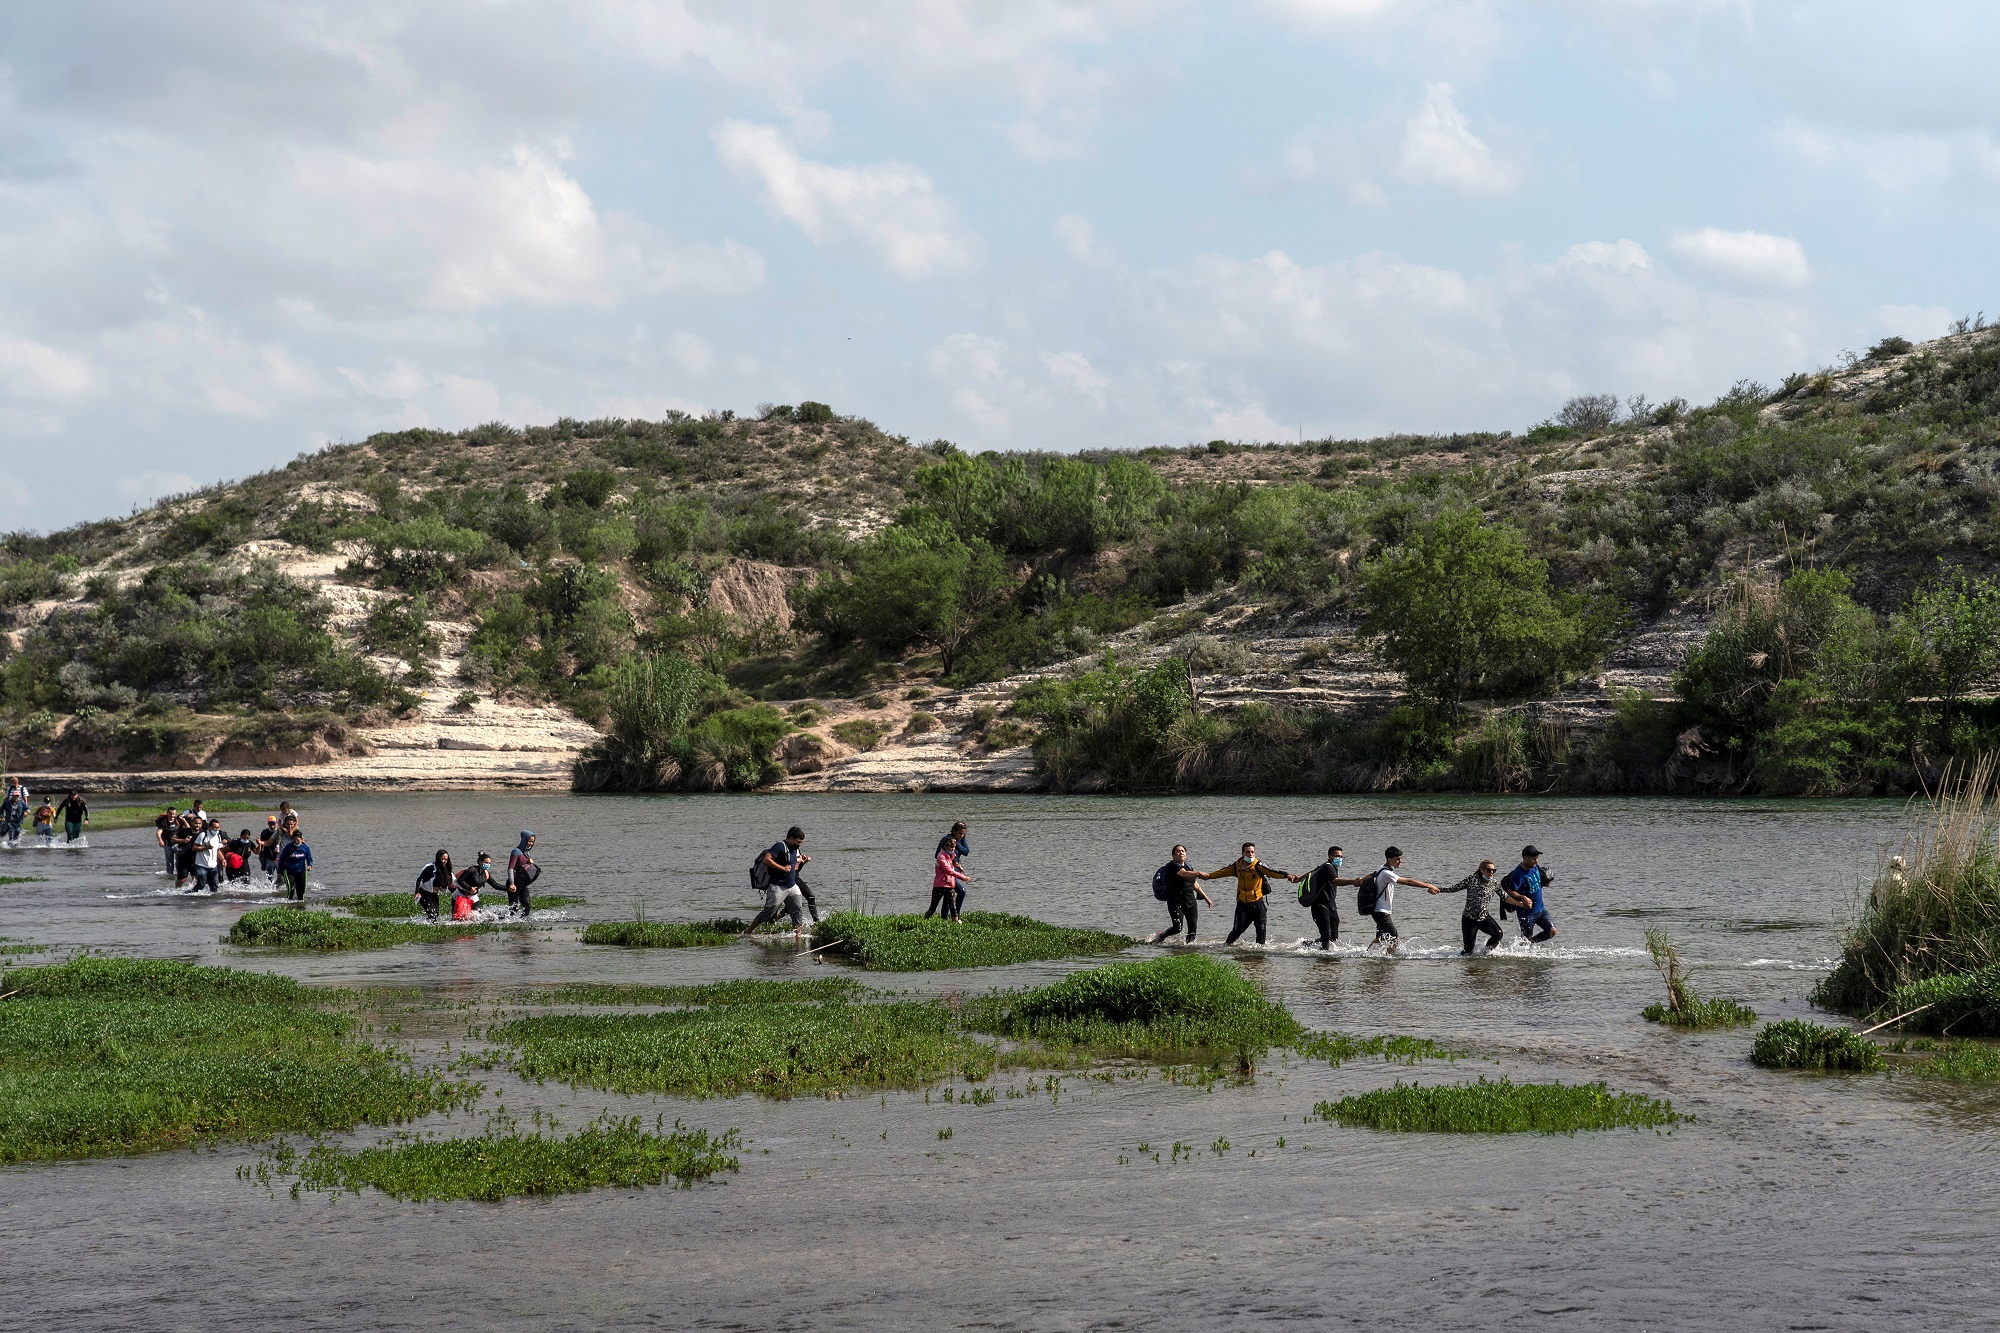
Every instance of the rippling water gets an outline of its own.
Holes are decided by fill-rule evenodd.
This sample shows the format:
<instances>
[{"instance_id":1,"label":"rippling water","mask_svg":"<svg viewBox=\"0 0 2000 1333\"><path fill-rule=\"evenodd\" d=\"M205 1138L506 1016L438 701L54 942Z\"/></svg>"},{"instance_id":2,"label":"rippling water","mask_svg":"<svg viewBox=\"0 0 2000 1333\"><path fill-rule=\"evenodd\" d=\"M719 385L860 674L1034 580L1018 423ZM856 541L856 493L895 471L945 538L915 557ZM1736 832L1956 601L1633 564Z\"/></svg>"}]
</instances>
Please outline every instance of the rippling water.
<instances>
[{"instance_id":1,"label":"rippling water","mask_svg":"<svg viewBox=\"0 0 2000 1333\"><path fill-rule=\"evenodd\" d=\"M90 849L0 851L0 874L47 875L47 882L0 886L0 933L21 941L268 968L317 984L417 986L440 996L566 980L667 981L829 972L769 946L660 951L585 949L573 929L587 919L702 917L748 911L747 863L794 821L805 826L821 908L920 909L928 900L929 849L953 817L973 825L969 905L1148 935L1166 921L1147 884L1174 841L1211 869L1248 837L1274 865L1305 870L1336 840L1359 870L1395 841L1413 876L1450 884L1486 855L1507 866L1524 841L1545 849L1558 941L1470 962L1457 958L1457 899L1398 891L1407 957L1305 954L1308 914L1280 899L1269 948L1233 951L1270 992L1315 1027L1447 1037L1475 1053L1455 1066L1272 1064L1251 1087L1183 1088L1152 1079L1076 1080L976 1107L921 1094L783 1103L630 1098L489 1079L511 1112L544 1107L575 1123L610 1107L745 1133L743 1171L716 1184L481 1205L271 1196L234 1178L251 1147L0 1169L0 1240L16 1275L0 1328L813 1328L1362 1327L1921 1328L1993 1323L2000 1090L1927 1088L1910 1078L1781 1076L1748 1065L1749 1033L1664 1032L1638 1016L1662 991L1642 948L1646 925L1666 926L1698 968L1697 989L1749 1002L1763 1018L1802 1015L1860 885L1899 836L1895 803L1710 803L1619 800L851 796L598 798L456 795L314 796L300 804L318 859L314 895L405 889L436 846L501 858L521 827L540 833L541 893L585 896L534 934L330 957L247 956L218 943L233 917L270 897L182 898L156 873L150 830L97 834ZM1699 1118L1669 1135L1614 1133L1565 1138L1392 1135L1303 1121L1316 1100L1408 1078L1449 1081L1483 1074L1584 1081L1664 1095ZM1042 982L1082 963L867 979L923 991ZM1204 945L1219 952L1230 897L1216 887Z\"/></svg>"}]
</instances>

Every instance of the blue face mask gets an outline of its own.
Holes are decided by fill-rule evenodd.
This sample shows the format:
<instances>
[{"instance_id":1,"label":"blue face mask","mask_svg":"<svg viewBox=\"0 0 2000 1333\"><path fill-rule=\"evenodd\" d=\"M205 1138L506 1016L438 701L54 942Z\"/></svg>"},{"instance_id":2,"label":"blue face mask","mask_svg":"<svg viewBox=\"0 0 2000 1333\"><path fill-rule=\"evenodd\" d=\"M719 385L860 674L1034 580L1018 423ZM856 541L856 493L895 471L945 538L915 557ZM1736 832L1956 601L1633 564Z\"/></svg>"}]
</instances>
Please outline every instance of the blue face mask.
<instances>
[{"instance_id":1,"label":"blue face mask","mask_svg":"<svg viewBox=\"0 0 2000 1333\"><path fill-rule=\"evenodd\" d=\"M1330 863L1336 870L1344 864L1344 858L1336 856L1330 859Z\"/></svg>"}]
</instances>

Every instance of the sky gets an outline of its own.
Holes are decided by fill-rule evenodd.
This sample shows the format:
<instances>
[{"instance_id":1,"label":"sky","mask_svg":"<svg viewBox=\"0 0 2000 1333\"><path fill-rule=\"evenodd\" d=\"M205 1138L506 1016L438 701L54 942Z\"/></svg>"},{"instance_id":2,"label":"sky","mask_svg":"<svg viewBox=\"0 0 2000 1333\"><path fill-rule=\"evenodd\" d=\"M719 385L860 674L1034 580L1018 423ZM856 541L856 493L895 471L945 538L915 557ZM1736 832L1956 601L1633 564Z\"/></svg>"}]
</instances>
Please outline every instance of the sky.
<instances>
[{"instance_id":1,"label":"sky","mask_svg":"<svg viewBox=\"0 0 2000 1333\"><path fill-rule=\"evenodd\" d=\"M49 531L383 430L711 411L814 399L908 437L983 449L1063 449L1530 427L1583 391L1709 401L1738 381L1824 366L1891 333L1920 339L1999 301L2000 6L1727 0L880 0L434 0L430 3L20 0L0 10L0 442L0 528Z\"/></svg>"}]
</instances>

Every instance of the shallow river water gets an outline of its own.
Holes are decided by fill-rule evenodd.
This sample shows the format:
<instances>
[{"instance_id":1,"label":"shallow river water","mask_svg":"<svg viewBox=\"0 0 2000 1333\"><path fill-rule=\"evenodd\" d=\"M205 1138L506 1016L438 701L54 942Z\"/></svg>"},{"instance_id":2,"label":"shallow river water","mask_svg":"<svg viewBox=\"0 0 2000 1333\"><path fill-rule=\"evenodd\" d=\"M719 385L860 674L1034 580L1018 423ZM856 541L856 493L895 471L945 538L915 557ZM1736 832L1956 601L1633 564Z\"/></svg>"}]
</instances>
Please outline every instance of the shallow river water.
<instances>
[{"instance_id":1,"label":"shallow river water","mask_svg":"<svg viewBox=\"0 0 2000 1333\"><path fill-rule=\"evenodd\" d=\"M98 834L87 851L0 851L0 874L48 877L0 888L0 933L17 941L271 969L326 985L417 987L442 997L573 980L664 982L833 972L770 946L634 951L580 946L574 927L592 919L685 919L746 912L748 861L793 822L805 825L821 909L922 910L931 845L953 817L971 822L971 909L1006 910L1145 936L1166 923L1149 875L1177 840L1208 870L1251 837L1274 865L1305 870L1336 840L1361 871L1392 841L1407 850L1406 874L1450 884L1486 854L1506 866L1530 839L1545 849L1558 940L1469 962L1458 957L1456 899L1400 890L1395 911L1410 947L1403 958L1300 952L1310 918L1281 896L1269 947L1231 952L1311 1027L1437 1036L1472 1053L1454 1065L1271 1061L1248 1086L1073 1078L977 1107L922 1093L787 1101L628 1098L484 1075L511 1113L544 1107L577 1124L608 1108L743 1133L742 1170L691 1189L614 1190L501 1204L403 1204L379 1195L289 1198L236 1179L254 1145L0 1169L0 1247L13 1274L0 1327L84 1329L1100 1328L1928 1328L1994 1326L2000 1213L2000 1089L1932 1087L1912 1077L1783 1075L1749 1065L1750 1032L1665 1032L1638 1015L1663 990L1642 949L1646 925L1665 925L1698 968L1697 989L1750 1003L1763 1019L1803 1015L1861 885L1900 836L1898 804L1319 798L1141 799L907 796L577 798L455 794L311 797L299 802L319 862L313 895L406 888L432 849L503 854L521 827L541 835L542 893L585 896L529 934L334 956L249 955L217 941L254 897L183 899L161 881L149 829ZM1664 1096L1697 1119L1670 1132L1500 1137L1390 1134L1306 1120L1316 1101L1405 1079L1458 1082L1482 1075L1588 1081ZM862 979L923 993L1043 982L1090 961ZM1204 947L1220 951L1230 896L1209 886L1222 911L1203 920Z\"/></svg>"}]
</instances>

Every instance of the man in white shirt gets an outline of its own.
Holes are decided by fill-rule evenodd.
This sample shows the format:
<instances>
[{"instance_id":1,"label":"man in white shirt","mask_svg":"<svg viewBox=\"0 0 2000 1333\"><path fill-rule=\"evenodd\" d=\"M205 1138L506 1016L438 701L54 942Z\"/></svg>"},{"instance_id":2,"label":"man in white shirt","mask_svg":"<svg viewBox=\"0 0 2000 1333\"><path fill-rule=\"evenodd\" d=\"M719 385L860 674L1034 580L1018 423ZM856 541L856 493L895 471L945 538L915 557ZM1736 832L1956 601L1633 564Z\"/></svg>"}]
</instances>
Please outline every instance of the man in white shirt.
<instances>
[{"instance_id":1,"label":"man in white shirt","mask_svg":"<svg viewBox=\"0 0 2000 1333\"><path fill-rule=\"evenodd\" d=\"M198 894L205 884L210 893L219 891L221 854L226 839L220 828L219 820L210 818L194 838L195 877L194 886L189 892Z\"/></svg>"},{"instance_id":2,"label":"man in white shirt","mask_svg":"<svg viewBox=\"0 0 2000 1333\"><path fill-rule=\"evenodd\" d=\"M1393 845L1384 850L1384 866L1368 878L1374 889L1373 903L1368 910L1378 928L1374 943L1387 942L1387 952L1394 952L1400 947L1400 936L1392 916L1394 888L1399 883L1405 883L1434 892L1440 892L1439 887L1418 879L1398 874L1403 858L1401 850Z\"/></svg>"}]
</instances>

